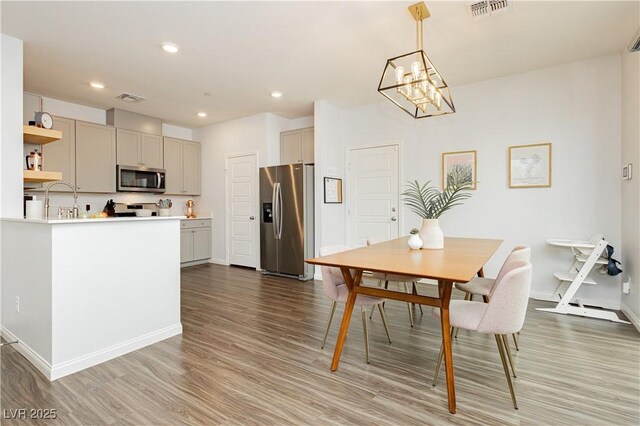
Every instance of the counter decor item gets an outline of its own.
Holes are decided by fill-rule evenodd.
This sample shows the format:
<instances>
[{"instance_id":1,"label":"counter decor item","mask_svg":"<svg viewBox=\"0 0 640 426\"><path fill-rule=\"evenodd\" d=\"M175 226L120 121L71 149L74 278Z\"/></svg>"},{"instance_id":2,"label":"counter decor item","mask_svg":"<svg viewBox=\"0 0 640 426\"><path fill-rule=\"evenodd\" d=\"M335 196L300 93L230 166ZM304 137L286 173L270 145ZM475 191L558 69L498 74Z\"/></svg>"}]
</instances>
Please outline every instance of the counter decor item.
<instances>
[{"instance_id":1,"label":"counter decor item","mask_svg":"<svg viewBox=\"0 0 640 426\"><path fill-rule=\"evenodd\" d=\"M409 209L423 219L423 224L420 230L419 235L423 242L422 249L444 249L444 236L439 224L439 217L445 212L455 206L459 205L472 195L468 191L472 184L467 178L471 171L469 165L456 164L452 166L447 177L447 184L445 189L441 192L431 185L431 180L422 185L418 181L408 182L408 189L402 193L404 203Z\"/></svg>"},{"instance_id":2,"label":"counter decor item","mask_svg":"<svg viewBox=\"0 0 640 426\"><path fill-rule=\"evenodd\" d=\"M115 203L113 199L110 199L106 204L103 210L103 212L107 214L107 216L111 217L115 216Z\"/></svg>"},{"instance_id":3,"label":"counter decor item","mask_svg":"<svg viewBox=\"0 0 640 426\"><path fill-rule=\"evenodd\" d=\"M43 201L41 200L26 200L26 213L25 217L28 219L43 219L43 214L44 210Z\"/></svg>"},{"instance_id":4,"label":"counter decor item","mask_svg":"<svg viewBox=\"0 0 640 426\"><path fill-rule=\"evenodd\" d=\"M415 228L413 228L410 232L410 237L408 241L408 246L413 250L421 249L423 244L423 242L419 235L419 229Z\"/></svg>"},{"instance_id":5,"label":"counter decor item","mask_svg":"<svg viewBox=\"0 0 640 426\"><path fill-rule=\"evenodd\" d=\"M158 215L161 216L170 216L170 209L172 206L172 201L169 199L160 199L158 203L157 202L158 211Z\"/></svg>"},{"instance_id":6,"label":"counter decor item","mask_svg":"<svg viewBox=\"0 0 640 426\"><path fill-rule=\"evenodd\" d=\"M189 200L186 202L187 208L186 213L186 217L189 219L195 219L196 217L195 212L193 208L195 204L194 204L193 200Z\"/></svg>"}]
</instances>

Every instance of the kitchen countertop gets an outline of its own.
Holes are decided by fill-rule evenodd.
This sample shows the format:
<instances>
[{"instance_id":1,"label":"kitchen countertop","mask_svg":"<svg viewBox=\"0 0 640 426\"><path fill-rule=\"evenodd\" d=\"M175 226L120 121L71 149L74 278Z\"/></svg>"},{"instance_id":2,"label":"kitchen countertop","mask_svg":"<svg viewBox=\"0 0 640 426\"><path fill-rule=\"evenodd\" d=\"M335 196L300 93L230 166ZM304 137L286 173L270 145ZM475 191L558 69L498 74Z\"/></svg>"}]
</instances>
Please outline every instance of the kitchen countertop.
<instances>
[{"instance_id":1,"label":"kitchen countertop","mask_svg":"<svg viewBox=\"0 0 640 426\"><path fill-rule=\"evenodd\" d=\"M119 217L101 218L87 219L83 218L73 219L50 219L46 220L42 219L8 218L3 218L0 220L4 221L39 224L73 224L102 223L125 222L154 221L171 220L179 220L186 219L186 216L153 216L149 217Z\"/></svg>"}]
</instances>

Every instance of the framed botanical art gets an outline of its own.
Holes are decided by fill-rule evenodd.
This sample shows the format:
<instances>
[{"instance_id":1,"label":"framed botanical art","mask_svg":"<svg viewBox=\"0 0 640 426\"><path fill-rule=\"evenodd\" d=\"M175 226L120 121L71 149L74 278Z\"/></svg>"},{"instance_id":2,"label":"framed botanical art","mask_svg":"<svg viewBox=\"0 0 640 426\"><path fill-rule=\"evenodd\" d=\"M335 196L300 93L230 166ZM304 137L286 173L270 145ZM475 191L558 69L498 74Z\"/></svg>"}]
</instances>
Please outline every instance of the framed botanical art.
<instances>
[{"instance_id":1,"label":"framed botanical art","mask_svg":"<svg viewBox=\"0 0 640 426\"><path fill-rule=\"evenodd\" d=\"M529 188L550 187L552 178L552 147L551 143L543 143L539 144L512 146L509 147L509 188Z\"/></svg>"},{"instance_id":2,"label":"framed botanical art","mask_svg":"<svg viewBox=\"0 0 640 426\"><path fill-rule=\"evenodd\" d=\"M448 152L442 153L442 188L445 189L447 182L447 178L451 172L457 169L462 170L465 175L464 181L468 180L472 185L468 188L473 190L477 189L477 151L468 151Z\"/></svg>"},{"instance_id":3,"label":"framed botanical art","mask_svg":"<svg viewBox=\"0 0 640 426\"><path fill-rule=\"evenodd\" d=\"M336 178L324 177L324 203L329 204L338 204L342 203L342 179Z\"/></svg>"}]
</instances>

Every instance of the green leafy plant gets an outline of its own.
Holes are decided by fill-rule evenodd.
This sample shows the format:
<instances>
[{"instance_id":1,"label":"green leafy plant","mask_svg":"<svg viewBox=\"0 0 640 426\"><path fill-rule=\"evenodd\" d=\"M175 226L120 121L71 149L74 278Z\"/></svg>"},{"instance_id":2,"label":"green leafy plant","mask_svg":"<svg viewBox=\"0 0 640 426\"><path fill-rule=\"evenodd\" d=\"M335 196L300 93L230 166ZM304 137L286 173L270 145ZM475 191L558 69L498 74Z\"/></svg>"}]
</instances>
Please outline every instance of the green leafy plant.
<instances>
[{"instance_id":1,"label":"green leafy plant","mask_svg":"<svg viewBox=\"0 0 640 426\"><path fill-rule=\"evenodd\" d=\"M419 229L417 228L413 228L412 230L411 228L410 234L414 235L419 233Z\"/></svg>"},{"instance_id":2,"label":"green leafy plant","mask_svg":"<svg viewBox=\"0 0 640 426\"><path fill-rule=\"evenodd\" d=\"M412 211L424 219L437 219L446 211L458 205L462 204L465 199L471 197L471 193L467 192L471 187L473 183L471 166L458 164L453 166L447 176L447 184L445 189L441 192L431 185L431 180L422 185L417 181L409 181L407 190L401 194L405 205Z\"/></svg>"}]
</instances>

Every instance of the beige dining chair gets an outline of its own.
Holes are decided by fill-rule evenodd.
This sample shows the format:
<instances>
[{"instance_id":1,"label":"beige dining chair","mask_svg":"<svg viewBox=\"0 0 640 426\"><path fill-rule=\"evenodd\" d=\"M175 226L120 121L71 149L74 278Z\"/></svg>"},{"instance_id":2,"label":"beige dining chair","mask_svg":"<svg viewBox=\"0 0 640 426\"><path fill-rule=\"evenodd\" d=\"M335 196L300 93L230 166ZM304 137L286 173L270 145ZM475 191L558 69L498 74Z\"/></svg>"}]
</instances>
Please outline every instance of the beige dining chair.
<instances>
[{"instance_id":1,"label":"beige dining chair","mask_svg":"<svg viewBox=\"0 0 640 426\"><path fill-rule=\"evenodd\" d=\"M511 251L500 270L496 279L481 277L475 277L467 283L456 283L455 288L466 293L465 300L473 300L473 295L481 295L486 304L492 293L496 280L503 274L508 263L515 261L521 261L530 262L531 256L531 251L529 247L523 246L516 246ZM516 350L519 351L518 333L514 333L513 339ZM510 361L512 358L511 351L509 346L507 346L508 354ZM457 339L458 332L457 328L453 337Z\"/></svg>"},{"instance_id":2,"label":"beige dining chair","mask_svg":"<svg viewBox=\"0 0 640 426\"><path fill-rule=\"evenodd\" d=\"M372 278L377 280L379 287L384 281L384 288L387 289L390 282L402 283L404 287L404 291L408 294L409 290L408 284L411 284L411 290L413 294L417 294L417 282L422 278L397 274L387 274L379 272L372 272ZM371 237L366 240L368 246L388 241L378 237ZM413 314L413 304L407 301L410 323L411 327L414 327ZM422 306L418 304L421 314L423 314ZM372 310L371 312L370 319L373 316L374 310Z\"/></svg>"},{"instance_id":3,"label":"beige dining chair","mask_svg":"<svg viewBox=\"0 0 640 426\"><path fill-rule=\"evenodd\" d=\"M504 271L497 278L488 303L465 300L451 300L449 310L449 315L452 334L453 336L453 327L476 331L480 333L494 335L511 395L514 408L518 409L515 393L509 369L506 352L508 345L507 335L516 333L521 330L525 318L531 284L532 270L532 265L524 261L512 261L503 267ZM433 385L436 386L444 353L442 344L434 376ZM515 371L511 363L512 370L515 378ZM439 315L440 311L435 312Z\"/></svg>"},{"instance_id":4,"label":"beige dining chair","mask_svg":"<svg viewBox=\"0 0 640 426\"><path fill-rule=\"evenodd\" d=\"M321 348L324 348L337 304L338 303L346 303L348 296L348 288L340 269L335 267L322 266L321 269L324 292L332 301ZM360 306L361 310L365 343L365 360L369 364L369 340L367 322L367 307L377 307L380 313L389 343L392 343L383 304L386 299L367 295L357 294L355 305ZM337 246L320 247L320 256L326 256L349 250L349 246Z\"/></svg>"}]
</instances>

